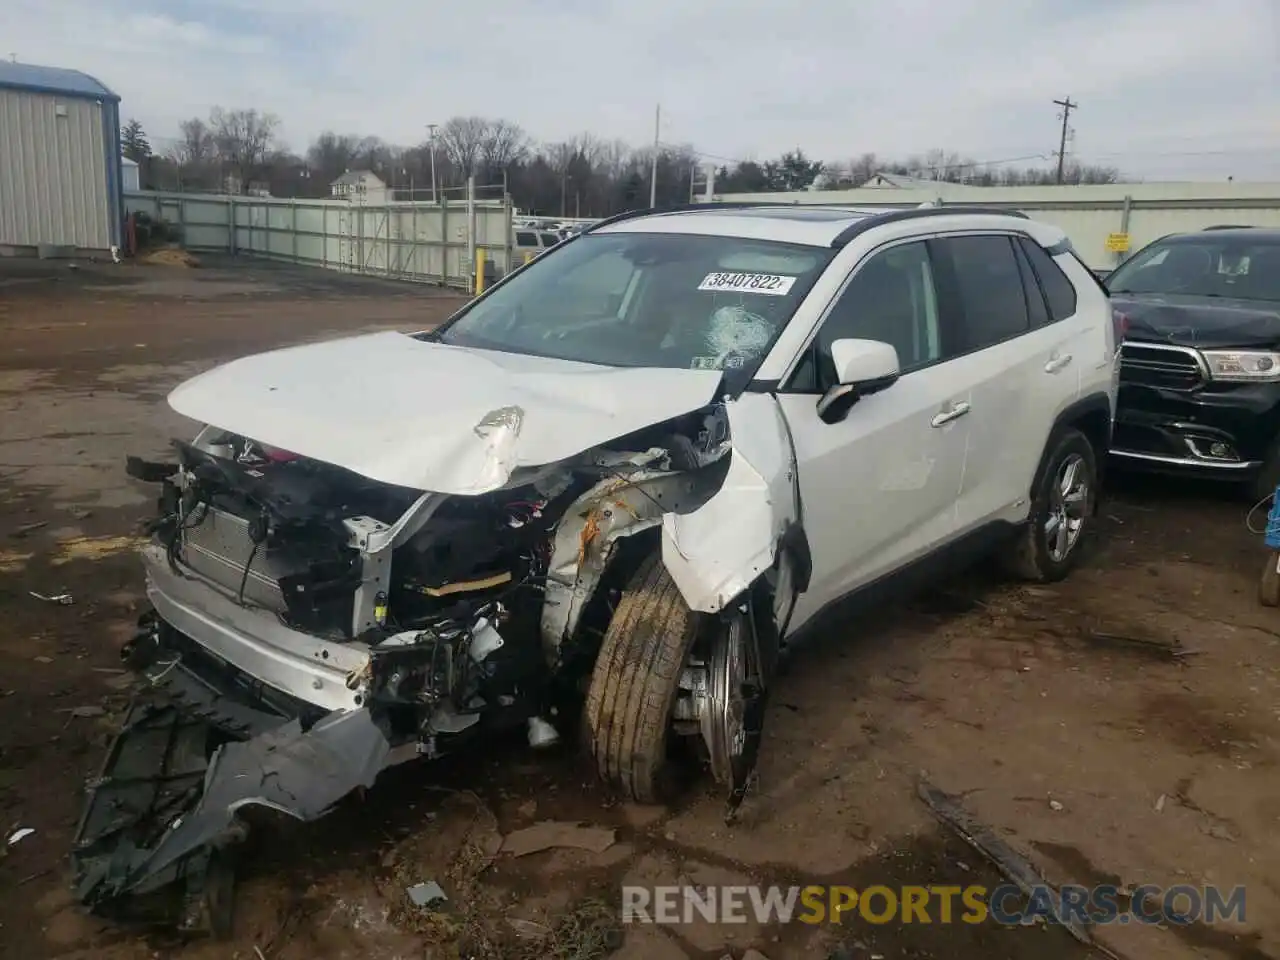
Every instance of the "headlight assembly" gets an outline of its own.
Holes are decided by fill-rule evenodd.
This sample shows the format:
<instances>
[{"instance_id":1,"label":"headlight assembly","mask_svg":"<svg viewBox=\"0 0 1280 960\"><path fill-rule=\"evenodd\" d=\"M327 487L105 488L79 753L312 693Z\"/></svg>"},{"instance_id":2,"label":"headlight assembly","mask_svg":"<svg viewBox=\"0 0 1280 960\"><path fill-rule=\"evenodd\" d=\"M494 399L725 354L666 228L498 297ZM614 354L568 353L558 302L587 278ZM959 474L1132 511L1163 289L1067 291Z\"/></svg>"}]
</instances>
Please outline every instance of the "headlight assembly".
<instances>
[{"instance_id":1,"label":"headlight assembly","mask_svg":"<svg viewBox=\"0 0 1280 960\"><path fill-rule=\"evenodd\" d=\"M1220 381L1243 382L1268 382L1280 380L1280 353L1268 351L1238 350L1203 350L1202 354L1207 364L1211 379Z\"/></svg>"}]
</instances>

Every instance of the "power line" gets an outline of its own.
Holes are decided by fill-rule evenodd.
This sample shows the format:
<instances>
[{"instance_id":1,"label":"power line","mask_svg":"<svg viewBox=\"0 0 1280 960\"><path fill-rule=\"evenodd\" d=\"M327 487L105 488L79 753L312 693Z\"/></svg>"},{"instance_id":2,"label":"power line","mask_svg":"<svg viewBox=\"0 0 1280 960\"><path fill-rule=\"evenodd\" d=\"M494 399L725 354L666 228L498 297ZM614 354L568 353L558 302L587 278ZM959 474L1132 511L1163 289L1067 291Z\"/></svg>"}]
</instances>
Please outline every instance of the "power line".
<instances>
[{"instance_id":1,"label":"power line","mask_svg":"<svg viewBox=\"0 0 1280 960\"><path fill-rule=\"evenodd\" d=\"M1071 110L1077 108L1078 104L1073 103L1068 95L1064 100L1053 100L1054 104L1062 107L1062 122L1060 144L1058 155L1056 179L1057 184L1063 184L1066 146L1069 118Z\"/></svg>"}]
</instances>

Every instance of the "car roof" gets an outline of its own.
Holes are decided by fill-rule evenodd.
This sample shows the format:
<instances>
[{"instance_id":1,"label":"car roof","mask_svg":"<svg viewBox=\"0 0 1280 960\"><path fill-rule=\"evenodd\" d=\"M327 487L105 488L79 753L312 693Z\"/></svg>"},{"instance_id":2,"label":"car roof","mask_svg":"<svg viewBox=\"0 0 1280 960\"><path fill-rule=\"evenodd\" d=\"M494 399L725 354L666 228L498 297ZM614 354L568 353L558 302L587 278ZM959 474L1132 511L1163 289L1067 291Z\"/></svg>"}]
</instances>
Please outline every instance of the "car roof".
<instances>
[{"instance_id":1,"label":"car roof","mask_svg":"<svg viewBox=\"0 0 1280 960\"><path fill-rule=\"evenodd\" d=\"M867 208L789 204L755 205L706 204L670 211L645 212L622 216L593 227L591 233L675 233L760 239L821 247L837 245L855 226L871 227L882 221L914 218L979 215L1016 224L1027 224L1025 216L1010 211L939 207Z\"/></svg>"},{"instance_id":2,"label":"car roof","mask_svg":"<svg viewBox=\"0 0 1280 960\"><path fill-rule=\"evenodd\" d=\"M1221 227L1210 227L1197 231L1172 235L1166 239L1172 242L1182 242L1202 240L1207 236L1215 239L1219 238L1229 241L1255 242L1269 245L1280 243L1280 229L1242 226L1223 226Z\"/></svg>"}]
</instances>

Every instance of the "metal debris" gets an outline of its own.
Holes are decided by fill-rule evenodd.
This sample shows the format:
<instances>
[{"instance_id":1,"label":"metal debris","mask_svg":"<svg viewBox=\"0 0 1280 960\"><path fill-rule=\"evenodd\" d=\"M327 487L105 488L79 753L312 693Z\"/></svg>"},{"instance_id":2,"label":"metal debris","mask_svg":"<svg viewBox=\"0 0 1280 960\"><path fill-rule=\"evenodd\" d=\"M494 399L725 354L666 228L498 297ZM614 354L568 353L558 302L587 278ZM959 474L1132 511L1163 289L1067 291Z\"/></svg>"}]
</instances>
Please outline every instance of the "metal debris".
<instances>
[{"instance_id":1,"label":"metal debris","mask_svg":"<svg viewBox=\"0 0 1280 960\"><path fill-rule=\"evenodd\" d=\"M951 828L967 843L980 853L1025 894L1030 896L1037 887L1049 891L1051 909L1062 927L1079 942L1115 960L1120 960L1119 956L1094 938L1088 928L1072 918L1064 916L1059 893L1038 871L1027 856L1017 851L994 833L991 829L974 818L952 797L921 780L917 789L918 795L939 821Z\"/></svg>"},{"instance_id":2,"label":"metal debris","mask_svg":"<svg viewBox=\"0 0 1280 960\"><path fill-rule=\"evenodd\" d=\"M74 603L74 597L69 593L61 593L53 595L44 595L34 591L28 591L33 598L43 601L63 605L70 605Z\"/></svg>"},{"instance_id":3,"label":"metal debris","mask_svg":"<svg viewBox=\"0 0 1280 960\"><path fill-rule=\"evenodd\" d=\"M10 835L7 841L7 846L13 846L27 837L35 833L33 828L24 827L18 829Z\"/></svg>"},{"instance_id":4,"label":"metal debris","mask_svg":"<svg viewBox=\"0 0 1280 960\"><path fill-rule=\"evenodd\" d=\"M449 900L443 889L436 881L428 881L408 887L406 892L410 899L416 906L423 907Z\"/></svg>"},{"instance_id":5,"label":"metal debris","mask_svg":"<svg viewBox=\"0 0 1280 960\"><path fill-rule=\"evenodd\" d=\"M17 539L25 538L31 533L48 525L49 521L39 521L22 525L18 527L10 533L11 537Z\"/></svg>"}]
</instances>

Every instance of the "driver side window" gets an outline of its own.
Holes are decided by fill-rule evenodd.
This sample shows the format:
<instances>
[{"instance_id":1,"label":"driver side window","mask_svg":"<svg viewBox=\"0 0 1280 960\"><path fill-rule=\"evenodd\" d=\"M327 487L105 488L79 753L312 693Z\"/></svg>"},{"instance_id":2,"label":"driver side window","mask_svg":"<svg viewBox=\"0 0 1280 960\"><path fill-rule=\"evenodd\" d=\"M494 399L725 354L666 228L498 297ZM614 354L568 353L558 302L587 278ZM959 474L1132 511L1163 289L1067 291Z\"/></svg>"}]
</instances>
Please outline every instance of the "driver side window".
<instances>
[{"instance_id":1,"label":"driver side window","mask_svg":"<svg viewBox=\"0 0 1280 960\"><path fill-rule=\"evenodd\" d=\"M792 389L822 392L834 385L835 375L830 345L840 339L866 339L890 343L897 352L901 371L905 373L941 359L943 350L936 286L926 241L915 241L876 252L860 266L830 309L807 356L796 373Z\"/></svg>"}]
</instances>

